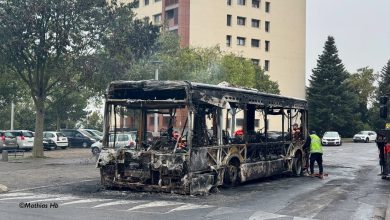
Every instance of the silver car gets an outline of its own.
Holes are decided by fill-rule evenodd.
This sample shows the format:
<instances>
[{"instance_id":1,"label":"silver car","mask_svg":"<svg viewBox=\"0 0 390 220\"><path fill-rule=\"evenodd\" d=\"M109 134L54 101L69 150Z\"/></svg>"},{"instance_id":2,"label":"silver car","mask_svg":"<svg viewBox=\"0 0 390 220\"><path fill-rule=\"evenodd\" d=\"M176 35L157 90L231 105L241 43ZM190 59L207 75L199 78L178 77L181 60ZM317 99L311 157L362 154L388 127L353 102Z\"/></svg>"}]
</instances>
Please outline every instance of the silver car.
<instances>
[{"instance_id":1,"label":"silver car","mask_svg":"<svg viewBox=\"0 0 390 220\"><path fill-rule=\"evenodd\" d=\"M116 134L115 140L116 139L115 143L115 147L118 148L123 147L127 148L131 148L135 147L136 143L135 141L136 139L136 134L135 132L132 132L128 133L124 133ZM98 141L91 145L91 150L94 155L99 154L103 146L102 145L102 140ZM113 147L114 145L114 136L112 133L109 138L109 147Z\"/></svg>"},{"instance_id":2,"label":"silver car","mask_svg":"<svg viewBox=\"0 0 390 220\"><path fill-rule=\"evenodd\" d=\"M371 141L375 141L377 137L377 136L376 132L372 131L360 131L360 132L354 135L353 137L353 141L356 142L365 142L367 143Z\"/></svg>"},{"instance_id":3,"label":"silver car","mask_svg":"<svg viewBox=\"0 0 390 220\"><path fill-rule=\"evenodd\" d=\"M17 144L19 149L30 150L33 148L34 140L34 135L32 131L26 130L12 130L8 131L11 132L15 137L16 135Z\"/></svg>"},{"instance_id":4,"label":"silver car","mask_svg":"<svg viewBox=\"0 0 390 220\"><path fill-rule=\"evenodd\" d=\"M65 149L69 146L68 139L63 133L54 131L46 131L44 132L43 133L43 137L52 140L54 142L57 148L60 147L63 149Z\"/></svg>"},{"instance_id":5,"label":"silver car","mask_svg":"<svg viewBox=\"0 0 390 220\"><path fill-rule=\"evenodd\" d=\"M18 147L17 143L16 136L11 133L12 132L6 131L0 131L0 151L4 150L15 149Z\"/></svg>"}]
</instances>

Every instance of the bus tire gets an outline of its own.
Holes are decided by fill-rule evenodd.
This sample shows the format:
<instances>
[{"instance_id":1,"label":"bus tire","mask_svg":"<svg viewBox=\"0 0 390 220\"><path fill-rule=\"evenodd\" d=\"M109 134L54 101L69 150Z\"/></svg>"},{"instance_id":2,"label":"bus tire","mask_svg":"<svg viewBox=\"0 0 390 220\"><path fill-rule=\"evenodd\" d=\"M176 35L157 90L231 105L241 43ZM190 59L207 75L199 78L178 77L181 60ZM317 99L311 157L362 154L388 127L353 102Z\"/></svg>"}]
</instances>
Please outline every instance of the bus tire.
<instances>
[{"instance_id":1,"label":"bus tire","mask_svg":"<svg viewBox=\"0 0 390 220\"><path fill-rule=\"evenodd\" d=\"M292 172L294 176L298 177L303 175L303 170L302 157L299 153L298 155L295 155L297 156L293 158L293 161Z\"/></svg>"},{"instance_id":2,"label":"bus tire","mask_svg":"<svg viewBox=\"0 0 390 220\"><path fill-rule=\"evenodd\" d=\"M240 184L240 164L238 159L232 159L229 163L225 169L224 173L223 186L228 187L236 186Z\"/></svg>"}]
</instances>

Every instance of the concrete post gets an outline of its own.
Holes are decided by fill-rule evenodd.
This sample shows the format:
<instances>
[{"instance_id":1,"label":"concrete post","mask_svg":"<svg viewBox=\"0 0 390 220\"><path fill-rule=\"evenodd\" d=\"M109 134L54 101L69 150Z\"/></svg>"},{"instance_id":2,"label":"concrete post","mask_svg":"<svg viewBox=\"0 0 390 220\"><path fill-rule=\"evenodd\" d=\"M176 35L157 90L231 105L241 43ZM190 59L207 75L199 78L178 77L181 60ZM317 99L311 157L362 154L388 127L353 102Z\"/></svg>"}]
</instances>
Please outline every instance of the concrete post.
<instances>
[{"instance_id":1,"label":"concrete post","mask_svg":"<svg viewBox=\"0 0 390 220\"><path fill-rule=\"evenodd\" d=\"M7 162L8 162L8 151L7 150L3 150L2 153L2 161Z\"/></svg>"}]
</instances>

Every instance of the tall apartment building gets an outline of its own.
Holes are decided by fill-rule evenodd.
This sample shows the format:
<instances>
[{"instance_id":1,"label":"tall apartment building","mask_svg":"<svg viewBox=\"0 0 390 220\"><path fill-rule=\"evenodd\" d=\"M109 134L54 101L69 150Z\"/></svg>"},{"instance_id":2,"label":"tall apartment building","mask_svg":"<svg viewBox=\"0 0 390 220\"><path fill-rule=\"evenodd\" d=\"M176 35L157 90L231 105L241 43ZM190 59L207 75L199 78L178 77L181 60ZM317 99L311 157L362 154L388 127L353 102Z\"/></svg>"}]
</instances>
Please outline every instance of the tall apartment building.
<instances>
[{"instance_id":1,"label":"tall apartment building","mask_svg":"<svg viewBox=\"0 0 390 220\"><path fill-rule=\"evenodd\" d=\"M182 46L211 47L219 44L222 50L240 55L251 60L256 64L261 66L270 75L271 79L278 82L282 95L300 98L305 98L305 58L306 14L306 0L139 0L139 6L136 11L138 18L149 16L154 23L161 23L165 21L168 25L168 29L179 34Z\"/></svg>"}]
</instances>

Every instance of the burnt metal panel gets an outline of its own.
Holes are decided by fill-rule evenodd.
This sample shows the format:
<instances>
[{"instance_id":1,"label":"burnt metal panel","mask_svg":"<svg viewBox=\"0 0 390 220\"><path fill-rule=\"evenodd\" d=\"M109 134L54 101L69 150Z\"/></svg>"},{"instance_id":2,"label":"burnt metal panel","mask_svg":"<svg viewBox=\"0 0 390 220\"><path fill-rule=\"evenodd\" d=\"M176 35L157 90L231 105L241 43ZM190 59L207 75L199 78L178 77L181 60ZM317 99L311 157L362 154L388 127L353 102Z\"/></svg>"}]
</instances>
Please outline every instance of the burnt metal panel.
<instances>
[{"instance_id":1,"label":"burnt metal panel","mask_svg":"<svg viewBox=\"0 0 390 220\"><path fill-rule=\"evenodd\" d=\"M240 168L241 174L241 181L243 182L251 180L274 175L283 172L284 168L284 160L282 159L277 159L279 160L265 161L261 161L259 162L242 164Z\"/></svg>"}]
</instances>

